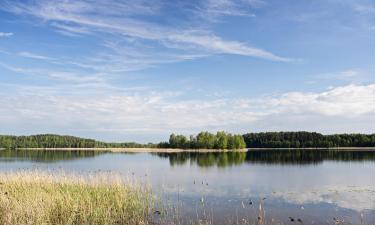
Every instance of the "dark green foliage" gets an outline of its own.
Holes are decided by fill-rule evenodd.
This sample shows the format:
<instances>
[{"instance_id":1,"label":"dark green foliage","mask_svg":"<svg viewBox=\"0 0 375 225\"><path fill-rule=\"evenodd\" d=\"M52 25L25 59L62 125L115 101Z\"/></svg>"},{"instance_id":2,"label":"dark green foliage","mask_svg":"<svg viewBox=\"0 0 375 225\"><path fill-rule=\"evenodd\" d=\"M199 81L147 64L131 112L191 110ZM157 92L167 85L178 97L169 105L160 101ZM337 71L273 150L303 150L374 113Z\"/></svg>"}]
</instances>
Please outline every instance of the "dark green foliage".
<instances>
[{"instance_id":1,"label":"dark green foliage","mask_svg":"<svg viewBox=\"0 0 375 225\"><path fill-rule=\"evenodd\" d=\"M169 140L169 147L172 148L189 148L189 142L185 136L181 135L179 135L171 134Z\"/></svg>"},{"instance_id":2,"label":"dark green foliage","mask_svg":"<svg viewBox=\"0 0 375 225\"><path fill-rule=\"evenodd\" d=\"M161 142L157 144L156 147L157 148L170 148L169 142Z\"/></svg>"},{"instance_id":3,"label":"dark green foliage","mask_svg":"<svg viewBox=\"0 0 375 225\"><path fill-rule=\"evenodd\" d=\"M226 133L222 131L214 134L207 132L201 132L196 136L190 135L189 141L185 135L179 135L171 134L169 139L169 143L159 143L158 147L168 148L197 149L241 149L246 148L246 143L241 135L234 135Z\"/></svg>"},{"instance_id":4,"label":"dark green foliage","mask_svg":"<svg viewBox=\"0 0 375 225\"><path fill-rule=\"evenodd\" d=\"M36 148L118 148L123 148L146 147L156 147L152 144L140 144L132 142L126 143L109 143L97 141L92 139L88 139L71 136L65 136L49 134L41 134L43 135L18 136L0 135L0 148Z\"/></svg>"},{"instance_id":5,"label":"dark green foliage","mask_svg":"<svg viewBox=\"0 0 375 225\"><path fill-rule=\"evenodd\" d=\"M346 147L375 147L375 134L368 135L362 134L346 134L324 135L318 133L312 132L267 132L265 133L250 133L243 135L245 141L248 148L323 148Z\"/></svg>"}]
</instances>

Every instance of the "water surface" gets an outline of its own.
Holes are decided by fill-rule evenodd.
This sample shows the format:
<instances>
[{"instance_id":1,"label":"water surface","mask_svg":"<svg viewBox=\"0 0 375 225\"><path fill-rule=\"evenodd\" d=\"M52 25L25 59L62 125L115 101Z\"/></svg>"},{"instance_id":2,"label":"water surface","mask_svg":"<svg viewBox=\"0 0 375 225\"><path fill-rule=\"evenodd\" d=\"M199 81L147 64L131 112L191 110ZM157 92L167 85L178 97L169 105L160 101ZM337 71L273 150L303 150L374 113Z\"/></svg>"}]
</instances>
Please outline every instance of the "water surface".
<instances>
[{"instance_id":1,"label":"water surface","mask_svg":"<svg viewBox=\"0 0 375 225\"><path fill-rule=\"evenodd\" d=\"M304 224L334 224L333 218L345 219L345 224L360 224L362 219L364 224L375 225L375 153L358 151L314 151L310 150L302 151L259 151L215 153L105 153L90 151L15 151L5 150L0 152L0 171L12 171L37 168L41 170L56 171L62 170L69 172L84 174L99 171L111 171L119 174L125 178L133 177L152 186L155 193L159 194L165 201L180 208L182 217L186 222L186 218L202 219L209 218L216 224L226 224L230 221L239 222L243 219L256 221L259 203L263 199L266 212L266 219L271 223L296 224L290 221L289 217L302 220Z\"/></svg>"}]
</instances>

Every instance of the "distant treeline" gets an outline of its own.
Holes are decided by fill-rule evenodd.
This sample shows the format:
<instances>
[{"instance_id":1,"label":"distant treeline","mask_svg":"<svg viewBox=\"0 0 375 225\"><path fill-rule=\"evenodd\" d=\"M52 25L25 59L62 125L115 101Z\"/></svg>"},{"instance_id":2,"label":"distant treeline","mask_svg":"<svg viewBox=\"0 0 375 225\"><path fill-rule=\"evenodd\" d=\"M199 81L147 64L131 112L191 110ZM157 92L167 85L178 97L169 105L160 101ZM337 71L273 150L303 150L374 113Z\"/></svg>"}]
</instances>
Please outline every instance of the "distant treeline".
<instances>
[{"instance_id":1,"label":"distant treeline","mask_svg":"<svg viewBox=\"0 0 375 225\"><path fill-rule=\"evenodd\" d=\"M18 136L0 135L0 148L125 148L156 147L152 144L140 144L132 142L120 143L110 143L98 141L91 139L82 138L71 136L65 136L50 134L43 134L39 135L23 136Z\"/></svg>"},{"instance_id":2,"label":"distant treeline","mask_svg":"<svg viewBox=\"0 0 375 225\"><path fill-rule=\"evenodd\" d=\"M170 148L193 149L242 149L246 148L246 144L242 135L234 135L221 131L214 134L207 132L200 132L197 136L192 135L188 138L183 135L179 135L171 134L168 142L160 143L156 146L159 148Z\"/></svg>"},{"instance_id":3,"label":"distant treeline","mask_svg":"<svg viewBox=\"0 0 375 225\"><path fill-rule=\"evenodd\" d=\"M171 134L168 142L162 142L158 144L141 144L133 142L114 143L108 142L97 141L93 139L82 138L71 136L67 136L48 134L25 136L20 136L0 135L0 148L141 148L145 147L150 148L171 148L194 149L232 149L253 148L323 148L346 147L375 147L375 134L368 135L364 134L345 134L325 135L313 132L277 132L255 133L250 133L242 135L235 135L221 131L215 134L207 132L200 132L197 136L192 135L188 137L181 135Z\"/></svg>"},{"instance_id":4,"label":"distant treeline","mask_svg":"<svg viewBox=\"0 0 375 225\"><path fill-rule=\"evenodd\" d=\"M267 132L265 133L250 133L243 135L245 141L248 148L323 148L346 147L375 147L375 134L368 135L364 134L345 134L323 135L319 133L311 132Z\"/></svg>"}]
</instances>

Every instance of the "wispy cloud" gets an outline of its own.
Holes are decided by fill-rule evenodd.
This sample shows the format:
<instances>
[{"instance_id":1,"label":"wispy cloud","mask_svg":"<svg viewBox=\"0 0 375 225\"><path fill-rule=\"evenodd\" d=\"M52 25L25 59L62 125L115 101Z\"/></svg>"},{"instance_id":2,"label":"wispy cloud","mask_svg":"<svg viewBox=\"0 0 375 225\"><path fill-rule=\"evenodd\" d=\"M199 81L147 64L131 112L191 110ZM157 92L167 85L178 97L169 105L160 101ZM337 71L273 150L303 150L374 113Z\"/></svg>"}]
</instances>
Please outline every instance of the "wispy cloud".
<instances>
[{"instance_id":1,"label":"wispy cloud","mask_svg":"<svg viewBox=\"0 0 375 225\"><path fill-rule=\"evenodd\" d=\"M218 17L225 16L248 16L252 17L256 15L250 11L255 7L264 4L264 2L259 0L205 0L207 1L203 1L203 3L202 7L199 12L201 13L201 16L209 19L212 20L218 19Z\"/></svg>"},{"instance_id":2,"label":"wispy cloud","mask_svg":"<svg viewBox=\"0 0 375 225\"><path fill-rule=\"evenodd\" d=\"M29 52L19 52L17 55L28 58L42 60L55 60L55 59L50 57L36 54Z\"/></svg>"},{"instance_id":3,"label":"wispy cloud","mask_svg":"<svg viewBox=\"0 0 375 225\"><path fill-rule=\"evenodd\" d=\"M209 51L216 53L223 53L239 55L247 56L251 56L275 61L279 61L286 62L295 61L295 59L281 57L276 55L272 53L258 48L254 48L247 45L243 43L235 41L225 41L218 37L214 35L198 35L192 34L185 32L181 34L171 35L170 39L176 42L187 43L194 45L201 48L205 48Z\"/></svg>"},{"instance_id":4,"label":"wispy cloud","mask_svg":"<svg viewBox=\"0 0 375 225\"><path fill-rule=\"evenodd\" d=\"M123 2L112 0L105 3L93 3L89 0L75 1L53 2L42 0L37 0L32 3L12 2L6 1L0 5L2 9L18 14L29 15L47 21L50 26L58 31L68 35L89 35L102 33L113 35L113 40L131 38L145 46L136 49L140 52L156 47L165 49L157 52L174 51L174 54L182 54L181 60L186 59L185 55L195 55L230 54L254 57L268 60L286 62L294 61L291 58L283 57L271 52L257 47L251 47L246 43L235 41L227 40L214 34L212 31L195 26L193 22L188 26L169 26L158 23L151 22L146 16L153 16L162 15L164 12L163 4L150 4L144 1L127 2ZM218 1L205 1L205 9L206 13L212 13L236 15L246 14L247 10L243 6L250 7L261 3L261 1L249 0L232 1L226 0ZM106 38L110 37L106 34Z\"/></svg>"},{"instance_id":5,"label":"wispy cloud","mask_svg":"<svg viewBox=\"0 0 375 225\"><path fill-rule=\"evenodd\" d=\"M353 9L358 12L361 13L365 14L369 14L370 12L370 14L375 13L375 5L371 4L372 5L366 4L368 5L355 3L353 5Z\"/></svg>"},{"instance_id":6,"label":"wispy cloud","mask_svg":"<svg viewBox=\"0 0 375 225\"><path fill-rule=\"evenodd\" d=\"M314 80L313 80L309 83L315 83L320 82L324 80L329 81L344 81L344 82L360 84L361 83L374 81L372 77L372 75L373 71L370 71L358 69L348 69L348 70L326 73L319 74L314 76Z\"/></svg>"},{"instance_id":7,"label":"wispy cloud","mask_svg":"<svg viewBox=\"0 0 375 225\"><path fill-rule=\"evenodd\" d=\"M0 37L9 37L15 35L13 33L9 32L0 32Z\"/></svg>"},{"instance_id":8,"label":"wispy cloud","mask_svg":"<svg viewBox=\"0 0 375 225\"><path fill-rule=\"evenodd\" d=\"M71 36L75 36L91 34L91 30L85 27L79 26L66 25L59 23L54 22L50 25L55 28L56 28L56 31L64 35Z\"/></svg>"},{"instance_id":9,"label":"wispy cloud","mask_svg":"<svg viewBox=\"0 0 375 225\"><path fill-rule=\"evenodd\" d=\"M87 74L81 71L73 70L63 70L63 71L55 69L28 68L16 66L0 62L0 67L4 68L10 71L27 76L32 76L41 78L45 79L62 81L68 82L81 83L105 83L107 80L103 74L91 74L93 73ZM44 56L40 56L31 54L31 58L40 60L45 60ZM48 57L47 60L51 60ZM28 57L30 56L25 56Z\"/></svg>"},{"instance_id":10,"label":"wispy cloud","mask_svg":"<svg viewBox=\"0 0 375 225\"><path fill-rule=\"evenodd\" d=\"M350 69L348 70L332 73L327 73L316 75L317 78L322 79L340 79L345 80L355 78L360 76L363 72L359 70L354 69Z\"/></svg>"}]
</instances>

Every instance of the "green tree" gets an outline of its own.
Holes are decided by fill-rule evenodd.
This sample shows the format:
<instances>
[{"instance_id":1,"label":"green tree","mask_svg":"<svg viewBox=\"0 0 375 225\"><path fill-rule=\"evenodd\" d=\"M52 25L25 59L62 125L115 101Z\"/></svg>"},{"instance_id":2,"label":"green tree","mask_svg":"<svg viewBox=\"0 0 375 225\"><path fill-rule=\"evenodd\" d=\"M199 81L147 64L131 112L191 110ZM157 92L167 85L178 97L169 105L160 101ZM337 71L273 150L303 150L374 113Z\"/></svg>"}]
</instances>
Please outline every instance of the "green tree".
<instances>
[{"instance_id":1,"label":"green tree","mask_svg":"<svg viewBox=\"0 0 375 225\"><path fill-rule=\"evenodd\" d=\"M227 134L223 131L219 131L218 133L217 131L216 137L215 148L220 149L227 149L228 145L228 138Z\"/></svg>"},{"instance_id":2,"label":"green tree","mask_svg":"<svg viewBox=\"0 0 375 225\"><path fill-rule=\"evenodd\" d=\"M212 134L208 132L200 132L197 136L197 142L198 148L207 149L213 149L215 145L215 139L216 139L215 135Z\"/></svg>"}]
</instances>

